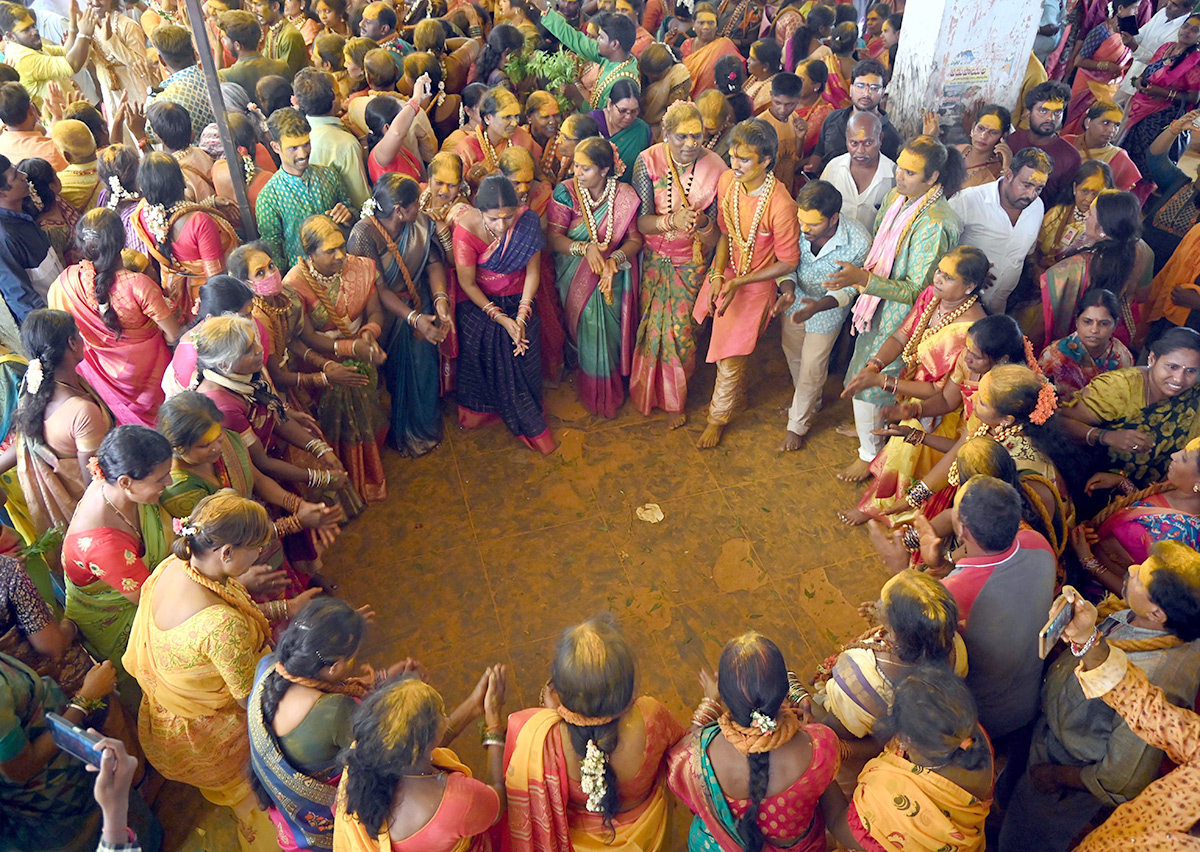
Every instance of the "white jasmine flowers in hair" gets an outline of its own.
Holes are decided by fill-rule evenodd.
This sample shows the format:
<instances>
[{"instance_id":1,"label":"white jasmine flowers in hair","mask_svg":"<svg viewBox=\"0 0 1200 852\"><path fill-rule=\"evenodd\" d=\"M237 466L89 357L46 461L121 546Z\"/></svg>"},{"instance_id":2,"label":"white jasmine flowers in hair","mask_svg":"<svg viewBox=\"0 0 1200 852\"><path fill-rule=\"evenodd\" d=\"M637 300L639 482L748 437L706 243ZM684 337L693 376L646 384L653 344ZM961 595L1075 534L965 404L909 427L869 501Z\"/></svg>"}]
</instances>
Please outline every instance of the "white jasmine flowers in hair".
<instances>
[{"instance_id":1,"label":"white jasmine flowers in hair","mask_svg":"<svg viewBox=\"0 0 1200 852\"><path fill-rule=\"evenodd\" d=\"M145 215L147 228L157 244L161 245L167 238L167 213L164 205L145 205Z\"/></svg>"},{"instance_id":2,"label":"white jasmine flowers in hair","mask_svg":"<svg viewBox=\"0 0 1200 852\"><path fill-rule=\"evenodd\" d=\"M581 764L581 789L588 797L586 805L588 811L599 814L602 810L602 802L607 792L605 780L605 768L607 764L607 755L597 747L593 740L589 739L587 743L585 756Z\"/></svg>"},{"instance_id":3,"label":"white jasmine flowers in hair","mask_svg":"<svg viewBox=\"0 0 1200 852\"><path fill-rule=\"evenodd\" d=\"M37 394L44 380L44 366L40 358L32 358L29 363L25 375L25 384L27 392L31 394Z\"/></svg>"},{"instance_id":4,"label":"white jasmine flowers in hair","mask_svg":"<svg viewBox=\"0 0 1200 852\"><path fill-rule=\"evenodd\" d=\"M364 218L371 217L376 215L377 205L374 198L368 198L361 207L360 218Z\"/></svg>"},{"instance_id":5,"label":"white jasmine flowers in hair","mask_svg":"<svg viewBox=\"0 0 1200 852\"><path fill-rule=\"evenodd\" d=\"M751 711L751 725L756 728L763 734L768 734L774 732L777 727L777 723L775 719L765 714L758 710Z\"/></svg>"},{"instance_id":6,"label":"white jasmine flowers in hair","mask_svg":"<svg viewBox=\"0 0 1200 852\"><path fill-rule=\"evenodd\" d=\"M106 206L110 209L116 209L120 202L127 199L137 199L137 194L133 192L125 190L120 181L118 175L111 175L108 179L109 195L106 201Z\"/></svg>"}]
</instances>

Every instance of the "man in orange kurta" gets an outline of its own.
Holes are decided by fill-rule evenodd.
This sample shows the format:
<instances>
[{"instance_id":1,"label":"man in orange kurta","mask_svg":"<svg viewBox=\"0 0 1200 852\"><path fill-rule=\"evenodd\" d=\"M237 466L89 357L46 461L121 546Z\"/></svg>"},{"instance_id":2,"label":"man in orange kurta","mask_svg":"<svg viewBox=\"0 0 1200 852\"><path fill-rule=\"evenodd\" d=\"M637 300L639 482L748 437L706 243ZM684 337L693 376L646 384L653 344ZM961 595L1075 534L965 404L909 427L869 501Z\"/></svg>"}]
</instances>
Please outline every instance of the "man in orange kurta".
<instances>
[{"instance_id":1,"label":"man in orange kurta","mask_svg":"<svg viewBox=\"0 0 1200 852\"><path fill-rule=\"evenodd\" d=\"M790 280L782 282L784 293L777 297L781 279L797 267L800 255L797 206L789 191L772 174L778 154L778 139L774 129L766 120L751 118L734 127L730 142L731 171L723 174L718 183L720 239L711 270L699 294L693 316L699 324L712 315L713 325L707 361L717 363L717 377L706 427L698 442L699 449L716 447L733 413L744 399L747 361L768 321L794 302L794 283Z\"/></svg>"}]
</instances>

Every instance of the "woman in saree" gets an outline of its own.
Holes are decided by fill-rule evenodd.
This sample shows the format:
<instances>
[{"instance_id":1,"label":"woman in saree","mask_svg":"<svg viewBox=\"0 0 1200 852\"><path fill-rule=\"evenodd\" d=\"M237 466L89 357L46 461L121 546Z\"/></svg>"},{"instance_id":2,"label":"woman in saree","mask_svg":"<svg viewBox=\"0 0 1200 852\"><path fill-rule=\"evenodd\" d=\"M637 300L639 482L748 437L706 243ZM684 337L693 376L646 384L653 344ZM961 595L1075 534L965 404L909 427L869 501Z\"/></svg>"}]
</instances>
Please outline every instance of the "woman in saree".
<instances>
[{"instance_id":1,"label":"woman in saree","mask_svg":"<svg viewBox=\"0 0 1200 852\"><path fill-rule=\"evenodd\" d=\"M1154 253L1141 238L1141 204L1133 193L1110 190L1102 191L1090 209L1085 220L1085 239L1091 244L1050 267L1041 277L1042 324L1026 330L1035 348L1068 335L1080 299L1089 288L1099 287L1112 291L1121 303L1121 312L1115 336L1132 349L1140 348L1146 329L1147 303L1153 278Z\"/></svg>"},{"instance_id":2,"label":"woman in saree","mask_svg":"<svg viewBox=\"0 0 1200 852\"><path fill-rule=\"evenodd\" d=\"M639 68L642 74L642 118L651 129L652 141L656 143L661 141L661 122L669 107L677 101L685 101L690 98L691 78L686 66L676 60L670 49L665 44L655 43L647 47L639 60Z\"/></svg>"},{"instance_id":3,"label":"woman in saree","mask_svg":"<svg viewBox=\"0 0 1200 852\"><path fill-rule=\"evenodd\" d=\"M632 652L610 617L604 616L568 628L557 642L550 668L550 678L542 692L543 707L523 710L509 716L505 764L509 834L512 852L585 852L593 850L660 852L666 834L666 753L685 731L661 702L647 695L634 699L635 665Z\"/></svg>"},{"instance_id":4,"label":"woman in saree","mask_svg":"<svg viewBox=\"0 0 1200 852\"><path fill-rule=\"evenodd\" d=\"M488 852L492 847L492 829L505 809L505 786L502 768L505 746L503 707L506 689L506 670L502 664L489 668L470 699L448 718L441 695L418 677L408 677L377 690L364 701L353 721L352 746L343 752L341 763L344 767L336 798L333 848L347 852ZM471 772L446 745L454 738L464 705L472 704L471 717L484 715L483 744L488 760L488 783L474 779Z\"/></svg>"},{"instance_id":5,"label":"woman in saree","mask_svg":"<svg viewBox=\"0 0 1200 852\"><path fill-rule=\"evenodd\" d=\"M633 356L629 391L638 410L648 417L656 406L669 413L668 428L675 429L686 423L687 385L696 364L696 325L692 317L695 301L720 234L717 228L717 180L727 167L718 155L704 148L702 119L699 110L691 103L673 104L663 117L662 142L646 149L634 164L632 185L641 202L637 227L644 238L640 295L641 316Z\"/></svg>"},{"instance_id":6,"label":"woman in saree","mask_svg":"<svg viewBox=\"0 0 1200 852\"><path fill-rule=\"evenodd\" d=\"M159 84L158 67L149 61L146 47L147 35L135 20L124 13L122 0L93 0L89 5L97 15L89 57L94 67L107 116L115 116L121 107L127 104L144 105L151 89ZM138 141L131 129L125 139L113 140L134 145Z\"/></svg>"},{"instance_id":7,"label":"woman in saree","mask_svg":"<svg viewBox=\"0 0 1200 852\"><path fill-rule=\"evenodd\" d=\"M1101 373L1134 366L1134 358L1129 350L1114 334L1120 314L1120 304L1113 292L1103 289L1093 289L1085 293L1079 304L1074 331L1066 337L1053 342L1043 350L1039 363L1048 380L1053 383L1060 398L1069 399Z\"/></svg>"},{"instance_id":8,"label":"woman in saree","mask_svg":"<svg viewBox=\"0 0 1200 852\"><path fill-rule=\"evenodd\" d=\"M637 228L638 196L633 188L618 181L611 144L599 136L580 141L574 152L574 177L557 185L548 213L550 249L554 252L557 290L562 301L568 332L577 354L579 371L576 382L582 403L591 412L607 418L615 417L625 397L624 376L629 376L637 327L636 292L638 285L638 257L643 241ZM614 90L626 82L618 81Z\"/></svg>"},{"instance_id":9,"label":"woman in saree","mask_svg":"<svg viewBox=\"0 0 1200 852\"><path fill-rule=\"evenodd\" d=\"M786 70L793 71L807 60L812 59L821 61L824 54L828 49L823 42L831 35L836 22L836 14L833 8L815 3L809 11L804 25L797 29L788 40L784 49L784 64Z\"/></svg>"},{"instance_id":10,"label":"woman in saree","mask_svg":"<svg viewBox=\"0 0 1200 852\"><path fill-rule=\"evenodd\" d=\"M146 582L122 662L127 671L136 677L144 693L139 713L138 736L150 762L166 778L196 787L208 802L232 809L237 820L239 847L245 852L277 849L274 827L257 802L247 777L249 740L245 707L253 684L256 665L269 649L271 623L282 623L298 614L318 591L312 589L288 601L256 605L239 579L257 565L261 548L270 542L273 529L263 506L224 489L200 501L182 525L170 555Z\"/></svg>"},{"instance_id":11,"label":"woman in saree","mask_svg":"<svg viewBox=\"0 0 1200 852\"><path fill-rule=\"evenodd\" d=\"M905 362L899 377L886 375L876 370L863 369L848 382L842 396L848 398L872 386L919 401L937 395L952 374L964 350L970 325L988 315L978 297L992 282L989 259L979 249L961 245L942 256L933 275L933 283L921 293L900 328L882 345L874 358L886 365L901 356ZM894 436L870 464L875 478L855 510L840 511L839 518L848 525L860 525L873 516L877 518L911 483L920 479L936 462L937 450ZM946 412L932 427L932 435L950 438L957 436L962 420L958 412Z\"/></svg>"},{"instance_id":12,"label":"woman in saree","mask_svg":"<svg viewBox=\"0 0 1200 852\"><path fill-rule=\"evenodd\" d=\"M1091 446L1102 448L1097 466L1125 476L1140 488L1161 480L1169 467L1171 456L1200 434L1200 387L1196 384L1200 369L1200 334L1182 326L1169 330L1149 346L1148 366L1116 370L1098 375L1064 407L1065 424L1070 434Z\"/></svg>"},{"instance_id":13,"label":"woman in saree","mask_svg":"<svg viewBox=\"0 0 1200 852\"><path fill-rule=\"evenodd\" d=\"M1200 38L1200 13L1192 13L1179 28L1176 40L1162 45L1157 51L1141 76L1134 81L1136 90L1126 110L1122 144L1141 173L1147 173L1148 150L1151 144L1172 121L1190 109L1200 95L1200 53L1197 49ZM1191 133L1184 133L1178 141L1180 152L1186 149Z\"/></svg>"},{"instance_id":14,"label":"woman in saree","mask_svg":"<svg viewBox=\"0 0 1200 852\"><path fill-rule=\"evenodd\" d=\"M489 90L480 103L481 123L472 134L467 135L458 145L455 152L462 158L465 178L472 188L477 188L484 177L498 173L498 156L510 145L515 144L530 151L536 161L541 157L542 149L533 139L527 130L519 126L521 107L515 95L505 88L498 87Z\"/></svg>"},{"instance_id":15,"label":"woman in saree","mask_svg":"<svg viewBox=\"0 0 1200 852\"><path fill-rule=\"evenodd\" d=\"M638 84L623 77L610 88L607 105L590 113L599 127L600 135L610 141L615 149L621 165L616 168L615 175L625 183L630 183L631 173L626 174L639 154L652 144L652 136L649 125L639 117L641 92Z\"/></svg>"},{"instance_id":16,"label":"woman in saree","mask_svg":"<svg viewBox=\"0 0 1200 852\"><path fill-rule=\"evenodd\" d=\"M1100 103L1112 103L1119 84L1126 71L1132 58L1132 51L1125 45L1118 23L1118 18L1135 15L1141 0L1113 0L1113 13L1108 19L1095 25L1084 38L1074 60L1076 70L1068 109L1061 132L1073 134L1082 131L1084 117L1092 107Z\"/></svg>"},{"instance_id":17,"label":"woman in saree","mask_svg":"<svg viewBox=\"0 0 1200 852\"><path fill-rule=\"evenodd\" d=\"M854 55L858 40L858 27L852 22L844 22L837 25L828 42L830 52L822 58L829 71L823 96L835 110L850 106L851 72L856 61Z\"/></svg>"},{"instance_id":18,"label":"woman in saree","mask_svg":"<svg viewBox=\"0 0 1200 852\"><path fill-rule=\"evenodd\" d=\"M771 92L773 77L782 71L782 50L772 38L754 42L746 58L747 79L742 89L752 102L754 115L759 115L771 107Z\"/></svg>"},{"instance_id":19,"label":"woman in saree","mask_svg":"<svg viewBox=\"0 0 1200 852\"><path fill-rule=\"evenodd\" d=\"M78 211L61 197L62 184L50 163L39 157L23 159L16 165L17 171L26 176L29 186L29 194L22 202L23 212L32 217L49 239L53 248L64 268L77 260L72 250L75 227L79 217Z\"/></svg>"},{"instance_id":20,"label":"woman in saree","mask_svg":"<svg viewBox=\"0 0 1200 852\"><path fill-rule=\"evenodd\" d=\"M454 258L463 299L457 306L456 327L460 336L457 377L458 421L461 428L474 428L499 419L530 448L548 455L556 447L542 411L542 372L540 350L540 321L533 304L540 284L540 254L546 243L536 212L518 206L515 189L505 176L490 176L481 181L474 208L458 218L454 231Z\"/></svg>"},{"instance_id":21,"label":"woman in saree","mask_svg":"<svg viewBox=\"0 0 1200 852\"><path fill-rule=\"evenodd\" d=\"M380 343L384 314L379 295L379 274L373 260L346 254L346 242L338 226L326 215L309 216L301 227L300 239L306 255L285 277L283 283L293 289L303 302L308 322L300 335L304 343L325 358L337 359L368 377L365 385L332 385L320 392L315 411L318 424L349 475L351 483L363 502L377 502L386 498L386 481L379 450L386 434L387 421L378 392L378 368L387 357Z\"/></svg>"},{"instance_id":22,"label":"woman in saree","mask_svg":"<svg viewBox=\"0 0 1200 852\"><path fill-rule=\"evenodd\" d=\"M830 727L843 742L840 778L851 789L864 763L879 754L879 743L870 737L877 726L887 718L897 685L912 671L923 665L941 665L965 678L968 668L967 650L958 628L959 609L953 596L937 579L920 571L905 567L883 584L878 601L869 609L868 620L873 626L820 664L813 682L813 718Z\"/></svg>"},{"instance_id":23,"label":"woman in saree","mask_svg":"<svg viewBox=\"0 0 1200 852\"><path fill-rule=\"evenodd\" d=\"M113 425L113 416L78 370L84 356L84 345L71 314L40 308L30 313L21 327L22 348L31 356L15 418L17 436L11 459L15 466L36 537L54 528L66 529L89 482L88 463ZM59 556L56 548L46 554L58 574ZM1 469L8 468L9 453L0 456Z\"/></svg>"},{"instance_id":24,"label":"woman in saree","mask_svg":"<svg viewBox=\"0 0 1200 852\"><path fill-rule=\"evenodd\" d=\"M149 250L133 225L133 217L141 199L137 178L140 161L137 148L115 142L97 153L97 174L103 186L99 199L99 204L118 213L125 231L125 248L140 253L149 259Z\"/></svg>"},{"instance_id":25,"label":"woman in saree","mask_svg":"<svg viewBox=\"0 0 1200 852\"><path fill-rule=\"evenodd\" d=\"M933 852L948 848L973 852L984 849L984 823L990 809L994 780L993 752L987 735L979 723L975 702L963 679L940 665L918 667L896 687L890 711L878 726L878 738L888 742L882 754L866 763L848 807L831 826L833 836L848 849L867 849L873 852Z\"/></svg>"},{"instance_id":26,"label":"woman in saree","mask_svg":"<svg viewBox=\"0 0 1200 852\"><path fill-rule=\"evenodd\" d=\"M1067 257L1077 253L1095 241L1088 235L1086 226L1089 212L1102 191L1114 189L1114 179L1110 167L1100 161L1088 160L1081 165L1073 179L1071 201L1054 206L1046 212L1034 249L1032 275L1038 279L1050 268Z\"/></svg>"},{"instance_id":27,"label":"woman in saree","mask_svg":"<svg viewBox=\"0 0 1200 852\"><path fill-rule=\"evenodd\" d=\"M1114 188L1131 192L1143 177L1125 149L1113 143L1123 119L1123 113L1114 103L1101 100L1084 113L1078 134L1064 134L1063 139L1075 146L1086 166L1091 160L1108 165L1112 172Z\"/></svg>"},{"instance_id":28,"label":"woman in saree","mask_svg":"<svg viewBox=\"0 0 1200 852\"><path fill-rule=\"evenodd\" d=\"M723 649L716 679L707 670L700 673L705 695L693 718L692 730L670 750L668 783L673 793L694 813L687 845L688 852L708 852L786 848L795 852L825 852L825 817L838 814L845 803L835 779L839 768L838 736L823 724L805 722L789 698L789 675L782 653L773 641L752 631L730 640Z\"/></svg>"},{"instance_id":29,"label":"woman in saree","mask_svg":"<svg viewBox=\"0 0 1200 852\"><path fill-rule=\"evenodd\" d=\"M312 530L325 548L335 541L344 515L338 506L310 502L285 490L276 482L255 468L240 436L222 426L225 416L207 396L195 391L184 391L167 400L159 411L159 432L170 441L173 451L171 482L160 499L160 504L174 518L186 518L200 500L224 488L274 508L274 537L260 555L261 561L273 570L284 568L271 576L268 591L275 597L292 597L310 585L310 577L297 572L286 559L282 542L288 537Z\"/></svg>"},{"instance_id":30,"label":"woman in saree","mask_svg":"<svg viewBox=\"0 0 1200 852\"><path fill-rule=\"evenodd\" d=\"M997 181L1008 169L1013 153L1004 141L1011 129L1011 113L1002 106L993 104L984 106L971 130L969 143L956 146L963 156L966 169L966 177L961 188L983 185Z\"/></svg>"},{"instance_id":31,"label":"woman in saree","mask_svg":"<svg viewBox=\"0 0 1200 852\"><path fill-rule=\"evenodd\" d=\"M372 97L365 107L364 117L368 130L366 142L369 153L367 159L368 173L372 181L377 181L386 173L399 173L419 180L423 167L421 161L405 144L411 130L416 112L428 98L427 91L429 80L428 76L421 76L416 85L416 93L406 104L394 97Z\"/></svg>"},{"instance_id":32,"label":"woman in saree","mask_svg":"<svg viewBox=\"0 0 1200 852\"><path fill-rule=\"evenodd\" d=\"M254 293L242 280L231 275L221 274L212 277L200 287L195 319L191 326L182 334L174 349L171 363L162 380L164 393L168 398L194 385L197 359L195 347L191 335L193 329L209 318L226 314L233 314L250 318ZM265 349L268 338L267 328L260 323L259 334Z\"/></svg>"},{"instance_id":33,"label":"woman in saree","mask_svg":"<svg viewBox=\"0 0 1200 852\"><path fill-rule=\"evenodd\" d=\"M681 53L692 82L691 93L693 99L701 92L715 87L715 71L718 60L726 56L734 56L741 60L741 56L735 43L727 37L718 37L718 20L717 11L713 4L705 2L696 4L695 11L695 36L684 42Z\"/></svg>"},{"instance_id":34,"label":"woman in saree","mask_svg":"<svg viewBox=\"0 0 1200 852\"><path fill-rule=\"evenodd\" d=\"M833 106L824 98L824 91L828 78L828 68L822 60L808 60L800 63L796 68L795 74L801 79L802 85L800 104L792 117L792 123L798 137L803 139L801 153L802 159L811 157L819 140L824 121L833 110Z\"/></svg>"},{"instance_id":35,"label":"woman in saree","mask_svg":"<svg viewBox=\"0 0 1200 852\"><path fill-rule=\"evenodd\" d=\"M210 206L188 202L185 198L186 186L182 169L173 156L153 151L144 158L138 170L138 183L143 196L132 218L134 229L157 265L163 290L176 306L180 317L185 322L194 317L198 288L208 277L225 272L225 257L239 240L231 225Z\"/></svg>"},{"instance_id":36,"label":"woman in saree","mask_svg":"<svg viewBox=\"0 0 1200 852\"><path fill-rule=\"evenodd\" d=\"M68 312L74 317L86 347L78 370L107 405L118 423L154 424L157 408L164 398L160 381L171 359L170 345L179 338L180 328L173 309L164 298L158 285L147 276L123 269L124 231L117 213L103 208L89 211L80 218L75 237L83 260L64 271L50 288L48 299L50 308Z\"/></svg>"},{"instance_id":37,"label":"woman in saree","mask_svg":"<svg viewBox=\"0 0 1200 852\"><path fill-rule=\"evenodd\" d=\"M98 658L111 660L118 671L122 702L135 713L139 697L137 687L121 663L145 581L168 553L171 537L171 525L158 504L163 491L170 484L171 448L165 437L141 425L118 426L106 435L95 456L93 479L84 493L68 526L61 550L66 584L66 616L76 623L86 646Z\"/></svg>"},{"instance_id":38,"label":"woman in saree","mask_svg":"<svg viewBox=\"0 0 1200 852\"><path fill-rule=\"evenodd\" d=\"M411 177L389 173L377 182L371 199L364 205L363 216L351 231L347 248L351 255L372 260L381 274L383 286L378 288L379 299L389 316L390 328L383 339L387 358L383 371L391 398L389 443L403 454L416 458L433 450L442 440L438 350L453 324L451 304L447 290L443 249L431 220L419 210L420 185Z\"/></svg>"},{"instance_id":39,"label":"woman in saree","mask_svg":"<svg viewBox=\"0 0 1200 852\"><path fill-rule=\"evenodd\" d=\"M447 292L454 308L465 298L457 284L457 270L450 260L454 257L453 230L459 216L472 209L470 202L471 189L464 179L462 159L452 151L442 150L430 160L428 182L422 186L420 209L434 224L437 238L441 244L446 262ZM458 339L457 330L452 323L439 349L439 362L440 388L443 396L454 390L456 383L456 360L458 353Z\"/></svg>"}]
</instances>

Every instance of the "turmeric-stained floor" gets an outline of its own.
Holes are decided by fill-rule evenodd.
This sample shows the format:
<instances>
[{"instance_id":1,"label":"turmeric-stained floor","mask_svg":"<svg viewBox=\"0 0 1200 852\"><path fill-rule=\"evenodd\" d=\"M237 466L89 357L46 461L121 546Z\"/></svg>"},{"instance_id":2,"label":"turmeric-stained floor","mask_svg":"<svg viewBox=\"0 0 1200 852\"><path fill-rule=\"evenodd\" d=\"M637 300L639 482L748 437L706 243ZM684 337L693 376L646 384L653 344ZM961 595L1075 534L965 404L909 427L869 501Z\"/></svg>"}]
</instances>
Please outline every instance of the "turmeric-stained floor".
<instances>
[{"instance_id":1,"label":"turmeric-stained floor","mask_svg":"<svg viewBox=\"0 0 1200 852\"><path fill-rule=\"evenodd\" d=\"M570 381L546 393L547 415L560 449L546 458L526 449L501 426L462 433L449 414L444 444L420 460L385 454L390 496L349 526L325 561L342 597L356 604L370 603L379 614L364 646L364 658L377 665L412 655L428 666L431 681L451 703L464 697L484 666L501 661L510 667L509 710L536 703L557 634L563 627L605 610L613 613L637 653L640 691L660 698L685 722L700 697L696 671L715 662L725 640L752 627L778 642L792 668L805 673L865 625L854 613L859 602L875 598L885 577L863 530L841 526L834 511L856 501L860 488L836 481L833 474L854 457L855 441L835 434L833 427L850 416L848 403L837 400L841 373L835 374L804 451L779 454L792 390L773 325L753 358L748 409L737 416L718 449L695 450L712 386L713 366L700 365L688 408L691 422L671 433L662 414L646 419L627 402L611 422L592 416L582 407ZM228 821L183 787L168 785L155 808L168 824L168 850L236 849ZM483 754L475 731L467 730L456 745L467 763L483 769ZM647 504L658 505L663 520L649 524L636 511ZM684 848L683 815L676 814L672 848Z\"/></svg>"}]
</instances>

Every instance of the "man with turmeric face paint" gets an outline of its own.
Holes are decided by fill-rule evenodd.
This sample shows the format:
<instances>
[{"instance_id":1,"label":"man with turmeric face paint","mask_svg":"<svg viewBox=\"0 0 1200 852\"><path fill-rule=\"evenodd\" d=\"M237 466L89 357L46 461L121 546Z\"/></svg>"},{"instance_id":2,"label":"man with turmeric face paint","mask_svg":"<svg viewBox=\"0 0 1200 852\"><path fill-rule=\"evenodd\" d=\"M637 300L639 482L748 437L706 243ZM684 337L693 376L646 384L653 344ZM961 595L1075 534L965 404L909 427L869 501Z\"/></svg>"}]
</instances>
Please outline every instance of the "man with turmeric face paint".
<instances>
[{"instance_id":1,"label":"man with turmeric face paint","mask_svg":"<svg viewBox=\"0 0 1200 852\"><path fill-rule=\"evenodd\" d=\"M1025 105L1029 112L1029 130L1014 130L1005 142L1013 152L1029 147L1039 148L1048 154L1052 161L1053 168L1042 195L1048 205L1056 204L1064 190L1069 187L1082 161L1080 154L1073 144L1059 134L1071 95L1070 88L1062 82L1050 81L1039 85L1028 92L1025 98Z\"/></svg>"},{"instance_id":2,"label":"man with turmeric face paint","mask_svg":"<svg viewBox=\"0 0 1200 852\"><path fill-rule=\"evenodd\" d=\"M770 318L787 309L794 301L794 284L790 277L800 258L797 204L773 175L778 143L774 129L766 121L751 118L735 126L730 141L731 171L722 175L718 183L720 237L713 264L699 294L693 316L699 324L711 315L713 323L707 361L717 363L717 376L706 427L696 444L701 450L717 446L735 411L744 405L747 379L746 364Z\"/></svg>"},{"instance_id":3,"label":"man with turmeric face paint","mask_svg":"<svg viewBox=\"0 0 1200 852\"><path fill-rule=\"evenodd\" d=\"M959 220L943 196L959 188L965 172L961 155L931 137L921 136L908 143L896 160L896 187L885 198L876 221L876 235L865 263L861 266L838 261L839 270L828 277L824 287L832 293L849 286L860 292L852 313L852 332L858 336L847 374L847 381L863 370L884 374L883 387L870 387L853 395L854 431L859 441L857 458L836 476L844 481L860 482L871 478L870 464L885 442L875 431L883 428L882 407L895 401L894 387L885 391L890 379L898 375L904 361L899 358L888 364L875 357L885 342L898 330L922 290L931 283L934 267L945 252L959 243Z\"/></svg>"}]
</instances>

